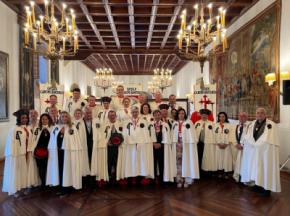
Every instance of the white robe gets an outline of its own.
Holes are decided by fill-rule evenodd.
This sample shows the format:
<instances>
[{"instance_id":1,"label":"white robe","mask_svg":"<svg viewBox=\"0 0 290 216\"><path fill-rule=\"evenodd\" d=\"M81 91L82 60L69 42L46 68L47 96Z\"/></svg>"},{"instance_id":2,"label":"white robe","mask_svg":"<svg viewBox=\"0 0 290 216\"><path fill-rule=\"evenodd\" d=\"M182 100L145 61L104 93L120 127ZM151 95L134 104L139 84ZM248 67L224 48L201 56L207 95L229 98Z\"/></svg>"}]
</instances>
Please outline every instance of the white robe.
<instances>
[{"instance_id":1,"label":"white robe","mask_svg":"<svg viewBox=\"0 0 290 216\"><path fill-rule=\"evenodd\" d=\"M255 120L250 125L246 135L245 136L242 141L244 145L244 149L242 161L241 166L241 182L247 182L254 181L255 184L262 187L267 190L270 190L274 192L281 192L280 174L279 165L279 147L280 147L276 124L270 120L267 119L265 128L263 134L255 141L253 136L254 130Z\"/></svg>"},{"instance_id":2,"label":"white robe","mask_svg":"<svg viewBox=\"0 0 290 216\"><path fill-rule=\"evenodd\" d=\"M156 136L154 126L150 124L145 120L139 118L136 128L134 128L132 119L129 120L123 123L123 132L125 148L125 156L124 154L125 159L124 163L125 167L125 178L130 177L143 176L151 178L154 178L154 172L153 149L153 142L156 142Z\"/></svg>"},{"instance_id":3,"label":"white robe","mask_svg":"<svg viewBox=\"0 0 290 216\"><path fill-rule=\"evenodd\" d=\"M70 129L67 125L63 127L65 127L65 131L61 148L64 150L64 154L63 177L63 182L59 182L58 160L58 156L57 137L62 127L63 126L59 125L54 127L51 133L49 145L48 144L49 153L46 184L56 186L62 184L62 186L67 187L71 186L77 189L82 189L82 172L81 168L83 167L81 158L82 156L82 147L77 129L73 124Z\"/></svg>"},{"instance_id":4,"label":"white robe","mask_svg":"<svg viewBox=\"0 0 290 216\"><path fill-rule=\"evenodd\" d=\"M181 131L182 141L183 141L182 146L183 146L182 153L182 177L185 178L194 179L198 179L200 178L198 161L197 144L197 140L196 135L194 130L194 126L190 120L186 120L183 124ZM173 133L172 137L172 141L174 145L174 149L173 153L175 158L176 158L176 145L178 142L178 134L179 126L177 121L173 125L172 129ZM178 173L175 173L175 177L176 175ZM176 168L176 164L175 162L175 166Z\"/></svg>"},{"instance_id":5,"label":"white robe","mask_svg":"<svg viewBox=\"0 0 290 216\"><path fill-rule=\"evenodd\" d=\"M127 108L128 112L127 114L124 107L122 108L118 110L117 109L116 115L117 113L117 119L122 122L122 121L126 121L130 119L131 117L130 108Z\"/></svg>"},{"instance_id":6,"label":"white robe","mask_svg":"<svg viewBox=\"0 0 290 216\"><path fill-rule=\"evenodd\" d=\"M99 123L107 123L109 121L108 118L108 114L110 110L111 109L106 109L106 111L103 107L102 109L100 109L98 114L97 119Z\"/></svg>"},{"instance_id":7,"label":"white robe","mask_svg":"<svg viewBox=\"0 0 290 216\"><path fill-rule=\"evenodd\" d=\"M237 151L236 158L234 156L234 171L233 178L238 182L239 182L241 166L241 163L243 155L244 150L236 150ZM240 143L243 147L243 143L241 143L241 142L244 138L244 136L245 136L249 126L249 123L246 122L244 125L243 131L240 140ZM240 125L236 125L235 138L232 139L234 140L233 147L236 149L236 146L238 143L236 136L236 132L240 133L239 132Z\"/></svg>"},{"instance_id":8,"label":"white robe","mask_svg":"<svg viewBox=\"0 0 290 216\"><path fill-rule=\"evenodd\" d=\"M111 99L112 99L110 104L110 108L115 111L117 112L119 110L123 108L123 101L124 97L112 96Z\"/></svg>"},{"instance_id":9,"label":"white robe","mask_svg":"<svg viewBox=\"0 0 290 216\"><path fill-rule=\"evenodd\" d=\"M224 170L224 172L229 172L233 171L233 154L231 146L234 141L233 139L234 135L234 129L231 124L227 123L224 123L224 128L222 129L220 125L220 123L216 123L215 128L214 126L215 139L215 143L218 144L225 144L228 146L224 149L220 149L218 145L216 147L216 162L217 170Z\"/></svg>"},{"instance_id":10,"label":"white robe","mask_svg":"<svg viewBox=\"0 0 290 216\"><path fill-rule=\"evenodd\" d=\"M168 124L164 122L162 122L162 142L164 145L164 166L163 181L166 182L174 182L174 177L176 177L176 157L174 153L174 147L175 147L172 142L171 131L171 130Z\"/></svg>"},{"instance_id":11,"label":"white robe","mask_svg":"<svg viewBox=\"0 0 290 216\"><path fill-rule=\"evenodd\" d=\"M71 118L74 119L74 113L76 109L82 109L86 106L87 102L81 98L79 99L75 102L72 97L71 97L67 99L65 104L64 109L66 111L70 114Z\"/></svg>"},{"instance_id":12,"label":"white robe","mask_svg":"<svg viewBox=\"0 0 290 216\"><path fill-rule=\"evenodd\" d=\"M5 159L4 172L2 192L6 192L10 195L14 194L24 188L32 186L37 186L40 182L36 175L34 179L36 171L33 165L33 159L31 154L27 154L27 148L30 144L32 135L29 129L28 131L29 133L28 146L26 146L26 138L27 136L23 126L16 126L10 130L6 140L5 151ZM30 172L28 171L30 167Z\"/></svg>"},{"instance_id":13,"label":"white robe","mask_svg":"<svg viewBox=\"0 0 290 216\"><path fill-rule=\"evenodd\" d=\"M92 118L97 118L100 108L101 109L103 108L99 105L95 105L94 107L86 106L91 109L92 113Z\"/></svg>"},{"instance_id":14,"label":"white robe","mask_svg":"<svg viewBox=\"0 0 290 216\"><path fill-rule=\"evenodd\" d=\"M108 166L108 143L110 138L112 127L114 125L117 132L122 134L122 129L123 131L122 124L118 121L114 123L114 124L110 123L106 123L100 124L97 128L95 124L94 127L94 144L93 149L92 156L91 175L95 175L96 176L96 180L100 180L109 181ZM125 170L123 159L124 161L124 146L122 143L118 148L118 155L116 171L116 180L119 180L124 178L124 174Z\"/></svg>"},{"instance_id":15,"label":"white robe","mask_svg":"<svg viewBox=\"0 0 290 216\"><path fill-rule=\"evenodd\" d=\"M82 148L81 157L82 161L82 165L83 167L81 168L82 172L82 176L85 176L90 175L90 171L89 160L87 146L87 139L86 128L85 123L83 119L79 119L81 120L75 120L74 123L78 131Z\"/></svg>"},{"instance_id":16,"label":"white robe","mask_svg":"<svg viewBox=\"0 0 290 216\"><path fill-rule=\"evenodd\" d=\"M153 114L149 114L145 115L141 114L140 117L141 118L148 121L149 122L154 120L153 116L151 115Z\"/></svg>"},{"instance_id":17,"label":"white robe","mask_svg":"<svg viewBox=\"0 0 290 216\"><path fill-rule=\"evenodd\" d=\"M195 123L195 130L197 139L199 139L201 133L203 129L203 123L205 123L205 127L204 128L205 132L204 141L204 148L202 161L202 165L201 169L205 171L217 171L216 154L216 149L217 147L215 141L214 129L214 125L213 123L209 121L204 121L200 120Z\"/></svg>"}]
</instances>

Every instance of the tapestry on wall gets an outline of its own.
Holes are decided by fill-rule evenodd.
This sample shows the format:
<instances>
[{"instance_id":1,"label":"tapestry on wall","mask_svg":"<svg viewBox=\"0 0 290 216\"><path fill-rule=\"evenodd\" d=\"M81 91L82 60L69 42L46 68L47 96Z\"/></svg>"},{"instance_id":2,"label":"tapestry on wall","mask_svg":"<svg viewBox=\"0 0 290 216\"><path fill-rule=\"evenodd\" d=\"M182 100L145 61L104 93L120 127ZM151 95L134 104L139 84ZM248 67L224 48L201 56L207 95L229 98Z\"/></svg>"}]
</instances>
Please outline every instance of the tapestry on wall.
<instances>
[{"instance_id":1,"label":"tapestry on wall","mask_svg":"<svg viewBox=\"0 0 290 216\"><path fill-rule=\"evenodd\" d=\"M211 83L217 83L218 88L217 95L218 111L223 111L227 112L230 118L237 119L239 112L244 111L248 113L250 119L255 119L255 111L257 107L261 106L266 108L268 116L275 121L279 122L279 83L275 83L270 87L265 81L265 75L274 72L278 78L279 68L279 40L280 18L280 8L278 3L268 9L251 23L246 26L232 36L229 40L229 49L224 55L210 56L210 79Z\"/></svg>"}]
</instances>

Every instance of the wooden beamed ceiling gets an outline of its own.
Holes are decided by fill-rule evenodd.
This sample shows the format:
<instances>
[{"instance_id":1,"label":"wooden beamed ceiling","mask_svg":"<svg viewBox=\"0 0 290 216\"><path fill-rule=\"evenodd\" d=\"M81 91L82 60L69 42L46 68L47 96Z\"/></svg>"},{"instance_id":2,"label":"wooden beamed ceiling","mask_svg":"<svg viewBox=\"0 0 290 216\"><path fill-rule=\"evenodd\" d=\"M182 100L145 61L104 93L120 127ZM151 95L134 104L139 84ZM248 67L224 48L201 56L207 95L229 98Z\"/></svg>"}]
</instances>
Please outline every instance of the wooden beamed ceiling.
<instances>
[{"instance_id":1,"label":"wooden beamed ceiling","mask_svg":"<svg viewBox=\"0 0 290 216\"><path fill-rule=\"evenodd\" d=\"M76 14L76 22L80 35L80 49L76 56L65 59L69 60L80 60L90 68L94 70L101 67L109 67L113 69L114 74L123 75L139 75L153 74L153 69L162 67L172 69L175 74L186 64L186 60L181 60L177 54L177 42L176 37L180 27L180 21L179 17L183 9L187 9L188 13L188 22L193 19L194 12L193 5L202 1L198 0L55 0L58 8L57 14L60 14L60 7L61 3L66 3L69 8L73 8ZM228 25L256 2L256 0L204 0L204 2L212 2L214 13L220 6L227 8L226 21ZM24 10L24 5L29 3L29 1L19 0L2 0L22 17ZM44 0L35 0L39 5L39 9L43 11Z\"/></svg>"}]
</instances>

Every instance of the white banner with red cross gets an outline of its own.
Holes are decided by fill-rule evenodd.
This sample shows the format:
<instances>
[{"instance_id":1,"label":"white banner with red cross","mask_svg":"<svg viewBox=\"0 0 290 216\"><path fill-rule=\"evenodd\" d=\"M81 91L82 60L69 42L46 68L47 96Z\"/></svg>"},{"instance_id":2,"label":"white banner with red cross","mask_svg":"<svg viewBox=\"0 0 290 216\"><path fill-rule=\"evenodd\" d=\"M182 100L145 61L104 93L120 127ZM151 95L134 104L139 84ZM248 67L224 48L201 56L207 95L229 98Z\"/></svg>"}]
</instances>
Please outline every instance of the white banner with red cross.
<instances>
[{"instance_id":1,"label":"white banner with red cross","mask_svg":"<svg viewBox=\"0 0 290 216\"><path fill-rule=\"evenodd\" d=\"M194 86L194 90L193 94L194 98L194 105L195 111L199 111L201 109L205 109L203 108L209 109L212 113L215 118L216 116L216 95L217 91L216 88L216 84L214 84L204 85L204 88L201 88L199 84Z\"/></svg>"}]
</instances>

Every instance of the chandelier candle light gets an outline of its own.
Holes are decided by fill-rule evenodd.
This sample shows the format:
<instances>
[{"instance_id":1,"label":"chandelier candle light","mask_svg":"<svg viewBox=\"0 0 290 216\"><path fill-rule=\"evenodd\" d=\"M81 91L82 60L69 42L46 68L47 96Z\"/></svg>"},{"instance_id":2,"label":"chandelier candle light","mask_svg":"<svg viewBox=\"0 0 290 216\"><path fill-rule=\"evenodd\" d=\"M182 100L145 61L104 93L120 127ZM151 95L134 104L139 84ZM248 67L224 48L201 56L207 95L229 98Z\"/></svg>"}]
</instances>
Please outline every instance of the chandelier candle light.
<instances>
[{"instance_id":1,"label":"chandelier candle light","mask_svg":"<svg viewBox=\"0 0 290 216\"><path fill-rule=\"evenodd\" d=\"M163 91L165 88L169 87L173 84L172 75L172 70L161 68L163 69L155 69L154 72L153 78L153 82L157 87Z\"/></svg>"},{"instance_id":2,"label":"chandelier candle light","mask_svg":"<svg viewBox=\"0 0 290 216\"><path fill-rule=\"evenodd\" d=\"M148 91L154 94L155 93L159 90L159 87L155 85L157 84L154 83L154 81L148 81Z\"/></svg>"},{"instance_id":3,"label":"chandelier candle light","mask_svg":"<svg viewBox=\"0 0 290 216\"><path fill-rule=\"evenodd\" d=\"M50 1L46 0L44 1L45 9L45 15L41 14L38 19L36 19L35 10L36 5L34 1L30 1L30 7L28 6L25 7L26 13L26 21L24 31L24 39L25 47L33 50L34 52L49 58L50 59L59 59L65 56L74 56L79 48L78 31L77 31L75 19L76 17L73 9L70 10L70 14L66 13L67 4L62 4L60 23L57 19L55 15L55 5L53 0ZM32 48L30 42L32 40ZM44 46L40 46L43 42ZM46 50L42 48L46 46ZM30 35L32 35L32 39L31 39Z\"/></svg>"},{"instance_id":4,"label":"chandelier candle light","mask_svg":"<svg viewBox=\"0 0 290 216\"><path fill-rule=\"evenodd\" d=\"M206 5L204 3L194 5L194 9L195 13L191 23L189 23L187 27L186 21L187 17L187 11L184 9L180 17L181 19L181 24L179 33L177 37L178 39L178 43L179 51L186 54L190 53L195 55L195 57L204 56L204 50L207 45L213 42L214 51L217 45L222 44L223 53L228 46L227 41L225 23L225 17L226 11L224 8L220 7L218 11L218 15L213 18L212 3L207 5L208 11L208 18L209 19L205 20L205 11ZM183 41L185 41L185 52L183 49Z\"/></svg>"},{"instance_id":5,"label":"chandelier candle light","mask_svg":"<svg viewBox=\"0 0 290 216\"><path fill-rule=\"evenodd\" d=\"M104 91L105 94L105 90L112 86L113 84L114 79L113 75L112 70L111 68L98 68L100 69L96 69L96 73L95 80L94 84L98 87L102 88Z\"/></svg>"}]
</instances>

